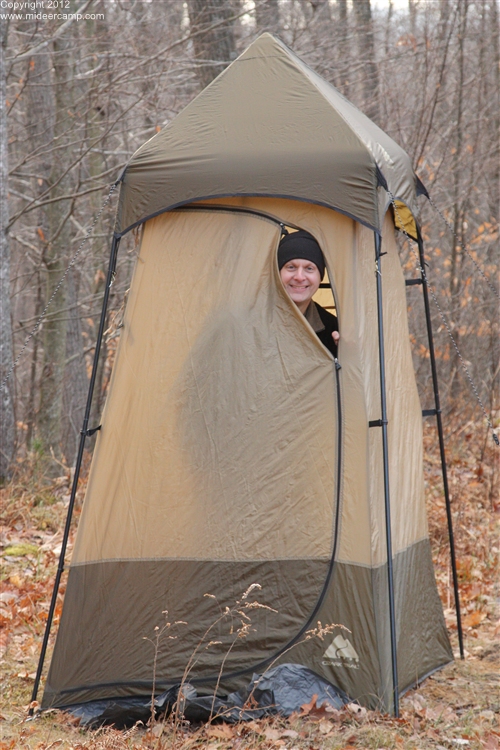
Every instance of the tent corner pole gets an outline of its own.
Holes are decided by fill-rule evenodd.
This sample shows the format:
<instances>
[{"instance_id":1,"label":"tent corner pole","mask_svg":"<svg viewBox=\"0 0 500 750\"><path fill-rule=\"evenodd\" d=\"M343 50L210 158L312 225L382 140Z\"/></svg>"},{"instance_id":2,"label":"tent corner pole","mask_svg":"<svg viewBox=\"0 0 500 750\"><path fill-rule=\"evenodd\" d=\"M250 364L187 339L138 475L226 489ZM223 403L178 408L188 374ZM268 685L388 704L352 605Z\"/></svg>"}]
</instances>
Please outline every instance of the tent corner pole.
<instances>
[{"instance_id":1,"label":"tent corner pole","mask_svg":"<svg viewBox=\"0 0 500 750\"><path fill-rule=\"evenodd\" d=\"M115 274L117 255L120 239L120 235L114 234L112 240L108 270L95 349L93 364L80 438L73 479L58 565L47 618L29 709L29 716L33 716L47 649L60 583L64 569L65 558L79 478L83 457L85 440L89 433L88 426L97 372L99 358L106 320L110 291Z\"/></svg>"},{"instance_id":2,"label":"tent corner pole","mask_svg":"<svg viewBox=\"0 0 500 750\"><path fill-rule=\"evenodd\" d=\"M394 582L393 568L389 476L387 416L385 369L384 334L383 319L381 257L381 236L378 232L374 232L375 244L376 279L377 297L378 337L381 407L381 417L383 460L385 517L386 529L388 591L390 630L393 695L393 706L395 718L399 718L399 697L397 655L397 645L395 611Z\"/></svg>"},{"instance_id":3,"label":"tent corner pole","mask_svg":"<svg viewBox=\"0 0 500 750\"><path fill-rule=\"evenodd\" d=\"M432 380L433 386L436 417L440 454L447 520L453 584L460 658L464 660L464 650L458 579L451 507L451 501L448 480L443 428L439 393L437 371L433 339L433 335L430 311L429 298L426 279L421 271L425 315L428 338ZM420 230L417 224L417 239L420 267L424 270L425 258L423 240Z\"/></svg>"}]
</instances>

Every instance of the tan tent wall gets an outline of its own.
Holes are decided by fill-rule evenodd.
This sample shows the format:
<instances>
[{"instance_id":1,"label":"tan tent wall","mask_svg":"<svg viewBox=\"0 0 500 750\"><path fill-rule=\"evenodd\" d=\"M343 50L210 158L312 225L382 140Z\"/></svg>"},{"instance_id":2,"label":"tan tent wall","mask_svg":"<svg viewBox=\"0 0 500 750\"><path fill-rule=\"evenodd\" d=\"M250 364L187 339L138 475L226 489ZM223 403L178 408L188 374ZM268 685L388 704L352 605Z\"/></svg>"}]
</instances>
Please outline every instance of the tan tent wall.
<instances>
[{"instance_id":1,"label":"tan tent wall","mask_svg":"<svg viewBox=\"0 0 500 750\"><path fill-rule=\"evenodd\" d=\"M231 502L226 500L222 519L205 517L206 508L181 503L169 510L169 538L154 519L172 482L172 494L184 499L206 491L207 468L214 465L214 456L200 456L197 444L204 425L193 422L191 435L178 422L178 410L195 408L182 400L199 385L191 384L185 364L187 358L217 362L214 378L202 386L215 389L212 400L223 397L232 401L234 429L238 430L261 379L266 385L267 399L290 415L290 389L279 380L275 351L258 351L258 341L241 341L241 328L264 328L266 316L275 315L272 343L281 351L288 350L294 366L307 355L309 361L293 375L302 385L294 394L295 443L315 445L330 465L334 463L335 408L330 359L312 333L306 338L307 324L279 288L269 259L277 243L277 229L272 223L244 215L172 213L148 222L126 314L120 352L89 484L88 495L106 498L105 504L87 502L72 564L103 559L176 556L192 558L253 559L258 548L260 558L310 556L312 543L318 556L328 557L331 546L331 530L319 536L316 530L325 528L326 517L316 516L317 499L305 518L286 519L278 549L272 531L275 523L271 502L265 528L258 531L252 514L243 529L241 516L234 517ZM367 423L380 417L377 322L373 234L347 218L319 206L267 199L234 199L234 205L251 206L310 230L320 242L332 272L342 334L339 352L345 408L343 489L350 502L343 506L339 560L377 567L386 560L380 434ZM414 377L408 331L404 280L399 262L391 218L386 215L383 278L388 394L389 442L394 554L427 536L423 486L421 409ZM276 508L282 495L281 477L260 462L269 406L265 405L262 417L248 434L243 454L263 483L273 473ZM238 232L241 254L234 269L221 265L223 260L208 256L207 247L219 248L221 234ZM248 310L240 304L242 292L253 278L261 288L246 295L261 293L260 317L247 321ZM306 498L324 497L331 513L332 478L327 482L322 471ZM241 532L229 549L214 550L214 538L229 539L237 526ZM230 430L221 460L236 467L241 456L231 454ZM275 431L290 433L290 418L285 415ZM118 520L126 510L132 520L126 530ZM219 276L211 279L204 267L212 262ZM140 399L124 408L140 383ZM168 465L156 466L161 452L170 456ZM139 518L135 506L142 493L144 497ZM328 443L330 450L316 444L321 435ZM188 244L198 230L200 243ZM157 341L170 341L167 353ZM251 350L252 370L244 358ZM177 445L182 433L187 447ZM196 461L186 463L186 450ZM182 237L189 224L189 242ZM226 251L223 262L228 265L231 256ZM303 434L306 422L311 434ZM238 367L245 374L238 380ZM158 411L158 400L166 405ZM120 467L109 473L108 466ZM237 484L228 493L237 493ZM113 498L123 498L118 506ZM213 490L218 497L222 487Z\"/></svg>"},{"instance_id":2,"label":"tan tent wall","mask_svg":"<svg viewBox=\"0 0 500 750\"><path fill-rule=\"evenodd\" d=\"M294 201L252 198L235 198L206 202L257 208L310 231L319 241L331 272L341 331L339 357L342 367L342 383L344 406L344 446L343 495L350 500L342 506L342 528L338 560L376 567L386 561L383 479L380 430L368 427L368 422L380 418L379 370L374 238L373 232L346 217L324 208ZM385 219L383 237L383 292L388 400L391 512L393 523L393 553L398 552L428 536L424 497L421 408L414 375L407 318L405 284L399 260L392 219L388 212Z\"/></svg>"},{"instance_id":3,"label":"tan tent wall","mask_svg":"<svg viewBox=\"0 0 500 750\"><path fill-rule=\"evenodd\" d=\"M176 213L148 221L127 308L121 343L88 488L86 504L73 557L72 565L105 559L170 558L238 560L329 557L332 546L336 411L331 358L276 281L274 258L280 233L275 223L241 214ZM282 517L282 504L289 495L294 512ZM304 473L303 461L313 465L313 472ZM256 497L262 497L262 509L256 503Z\"/></svg>"},{"instance_id":4,"label":"tan tent wall","mask_svg":"<svg viewBox=\"0 0 500 750\"><path fill-rule=\"evenodd\" d=\"M227 213L167 212L146 224L70 571L65 605L44 698L45 707L120 694L143 694L151 684L153 651L147 641L167 608L171 617L188 621L173 649L161 650L157 678L159 688L177 681L204 628L214 619L213 602L203 594L217 594L222 606L229 605L254 581L264 586L258 599L278 610L256 612L257 632L231 650L225 673L253 669L300 633L323 590L333 549L336 502L337 412L333 361L281 288L275 261L278 231L274 223L258 218ZM324 663L325 642L309 641L283 656L285 661L301 661L370 705L389 705L388 617L380 430L368 427L368 420L380 418L380 409L373 234L348 218L324 208L293 200L234 198L231 204L257 208L314 233L325 252L336 297L342 339L340 344L343 450L341 525L335 573L317 617L346 625L359 659ZM413 373L407 327L405 291L391 220L387 215L383 237L383 274L388 396L390 473L399 661L402 688L452 658L432 571L423 497L421 414ZM191 679L213 678L229 645L227 632L219 632L222 645L205 652ZM248 682L248 672L221 681L229 689Z\"/></svg>"}]
</instances>

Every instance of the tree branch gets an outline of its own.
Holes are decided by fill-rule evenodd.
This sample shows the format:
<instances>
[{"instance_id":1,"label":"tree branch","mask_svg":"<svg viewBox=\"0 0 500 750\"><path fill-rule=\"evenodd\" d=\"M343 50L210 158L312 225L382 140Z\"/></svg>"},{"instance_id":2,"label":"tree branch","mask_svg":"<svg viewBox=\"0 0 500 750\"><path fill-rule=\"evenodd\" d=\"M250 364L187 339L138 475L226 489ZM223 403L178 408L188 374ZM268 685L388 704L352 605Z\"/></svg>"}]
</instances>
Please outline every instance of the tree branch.
<instances>
[{"instance_id":1,"label":"tree branch","mask_svg":"<svg viewBox=\"0 0 500 750\"><path fill-rule=\"evenodd\" d=\"M52 37L44 41L27 51L8 59L7 62L14 63L32 56L36 54L53 41L62 35L71 24L75 21L78 14L84 13L92 2L92 0L87 0L74 13L72 18L69 19L59 27Z\"/></svg>"}]
</instances>

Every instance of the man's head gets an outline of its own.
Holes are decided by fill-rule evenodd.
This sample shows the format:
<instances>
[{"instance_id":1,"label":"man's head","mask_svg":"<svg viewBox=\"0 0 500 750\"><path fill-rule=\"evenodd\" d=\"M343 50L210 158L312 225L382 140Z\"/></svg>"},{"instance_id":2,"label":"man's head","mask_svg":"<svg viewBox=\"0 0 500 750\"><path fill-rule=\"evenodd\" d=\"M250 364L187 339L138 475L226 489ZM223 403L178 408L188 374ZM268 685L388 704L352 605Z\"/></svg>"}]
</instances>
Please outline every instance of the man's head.
<instances>
[{"instance_id":1,"label":"man's head","mask_svg":"<svg viewBox=\"0 0 500 750\"><path fill-rule=\"evenodd\" d=\"M324 274L325 262L321 249L313 236L302 229L284 236L280 242L278 250L278 263L281 279L287 292L302 313L306 311L311 299L318 289Z\"/></svg>"}]
</instances>

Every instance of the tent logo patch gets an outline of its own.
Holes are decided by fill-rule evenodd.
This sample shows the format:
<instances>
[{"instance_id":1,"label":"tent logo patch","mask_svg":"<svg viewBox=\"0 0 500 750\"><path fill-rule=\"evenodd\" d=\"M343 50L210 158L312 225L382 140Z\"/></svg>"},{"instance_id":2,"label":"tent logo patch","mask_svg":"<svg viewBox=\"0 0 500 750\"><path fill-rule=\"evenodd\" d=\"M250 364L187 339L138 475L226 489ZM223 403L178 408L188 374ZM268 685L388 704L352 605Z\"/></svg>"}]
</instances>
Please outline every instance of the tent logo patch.
<instances>
[{"instance_id":1,"label":"tent logo patch","mask_svg":"<svg viewBox=\"0 0 500 750\"><path fill-rule=\"evenodd\" d=\"M354 669L359 669L359 656L350 641L339 633L335 638L324 654L322 663L326 666L348 667Z\"/></svg>"}]
</instances>

